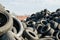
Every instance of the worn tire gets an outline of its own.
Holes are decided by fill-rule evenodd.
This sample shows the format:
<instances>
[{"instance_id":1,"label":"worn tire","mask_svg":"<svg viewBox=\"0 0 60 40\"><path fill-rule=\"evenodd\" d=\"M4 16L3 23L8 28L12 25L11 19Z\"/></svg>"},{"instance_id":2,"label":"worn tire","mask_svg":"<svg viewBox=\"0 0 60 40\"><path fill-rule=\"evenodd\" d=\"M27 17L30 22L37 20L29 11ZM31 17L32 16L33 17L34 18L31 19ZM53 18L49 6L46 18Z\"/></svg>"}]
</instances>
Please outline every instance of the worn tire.
<instances>
[{"instance_id":1,"label":"worn tire","mask_svg":"<svg viewBox=\"0 0 60 40\"><path fill-rule=\"evenodd\" d=\"M3 18L3 20L0 20L0 22L1 24L0 25L2 25L2 26L0 26L0 35L2 35L3 33L6 33L8 30L10 30L13 25L13 20L12 20L11 14L7 13L6 11L0 11L0 15L3 16L0 18L5 17L5 19ZM2 23L2 21L4 22ZM3 24L5 22L5 24ZM6 20L6 21L5 20ZM3 25L2 24L3 24Z\"/></svg>"},{"instance_id":2,"label":"worn tire","mask_svg":"<svg viewBox=\"0 0 60 40\"><path fill-rule=\"evenodd\" d=\"M42 39L38 39L41 40L56 40L52 38L40 38Z\"/></svg>"},{"instance_id":3,"label":"worn tire","mask_svg":"<svg viewBox=\"0 0 60 40\"><path fill-rule=\"evenodd\" d=\"M36 33L30 30L26 29L24 32L23 36L24 36L29 40L38 40L39 39L37 34L34 34Z\"/></svg>"},{"instance_id":4,"label":"worn tire","mask_svg":"<svg viewBox=\"0 0 60 40\"><path fill-rule=\"evenodd\" d=\"M21 21L19 20L14 16L12 16L13 20L13 27L15 27L18 32L17 31L17 36L21 36L23 32L24 29Z\"/></svg>"}]
</instances>

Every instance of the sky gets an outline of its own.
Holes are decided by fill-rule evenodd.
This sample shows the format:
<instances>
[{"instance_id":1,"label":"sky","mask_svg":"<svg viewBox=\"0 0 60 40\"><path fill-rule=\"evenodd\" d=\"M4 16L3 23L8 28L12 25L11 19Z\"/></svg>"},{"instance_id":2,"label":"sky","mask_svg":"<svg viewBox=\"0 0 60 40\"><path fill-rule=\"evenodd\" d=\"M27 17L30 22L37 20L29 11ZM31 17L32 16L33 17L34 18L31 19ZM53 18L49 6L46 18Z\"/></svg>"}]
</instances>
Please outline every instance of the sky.
<instances>
[{"instance_id":1,"label":"sky","mask_svg":"<svg viewBox=\"0 0 60 40\"><path fill-rule=\"evenodd\" d=\"M0 0L0 3L4 6L5 6L6 9L10 10L10 12L14 13L16 15L30 15L34 13L38 12L44 9L48 9L50 11L56 11L56 9L60 8L60 0Z\"/></svg>"}]
</instances>

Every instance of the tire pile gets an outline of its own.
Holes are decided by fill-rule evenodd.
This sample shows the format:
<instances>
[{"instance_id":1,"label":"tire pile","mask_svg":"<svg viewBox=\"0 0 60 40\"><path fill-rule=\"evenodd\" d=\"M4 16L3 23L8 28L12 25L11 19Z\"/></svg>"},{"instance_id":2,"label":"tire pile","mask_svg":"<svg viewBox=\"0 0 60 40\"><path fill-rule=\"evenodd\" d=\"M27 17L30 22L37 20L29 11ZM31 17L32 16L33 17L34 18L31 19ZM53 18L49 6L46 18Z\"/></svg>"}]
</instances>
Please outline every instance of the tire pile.
<instances>
[{"instance_id":1,"label":"tire pile","mask_svg":"<svg viewBox=\"0 0 60 40\"><path fill-rule=\"evenodd\" d=\"M17 19L14 15L10 14L10 11L5 9L5 7L0 4L0 40L21 40L23 39L19 36L21 36L23 32L23 26L21 21Z\"/></svg>"},{"instance_id":2,"label":"tire pile","mask_svg":"<svg viewBox=\"0 0 60 40\"><path fill-rule=\"evenodd\" d=\"M20 20L19 20L14 16L10 14L10 11L5 9L6 8L1 5L0 6L0 40L60 40L60 9L58 9L54 12L51 12L46 9L43 10L39 12L35 12L37 13L30 15L32 16L27 17L27 19L21 22Z\"/></svg>"},{"instance_id":3,"label":"tire pile","mask_svg":"<svg viewBox=\"0 0 60 40\"><path fill-rule=\"evenodd\" d=\"M24 30L22 36L25 40L60 40L60 9L58 9L54 12L50 12L49 10L45 9L39 12L35 12L37 13L30 15L32 16L27 17L27 19L23 21L22 20L23 27L24 25Z\"/></svg>"}]
</instances>

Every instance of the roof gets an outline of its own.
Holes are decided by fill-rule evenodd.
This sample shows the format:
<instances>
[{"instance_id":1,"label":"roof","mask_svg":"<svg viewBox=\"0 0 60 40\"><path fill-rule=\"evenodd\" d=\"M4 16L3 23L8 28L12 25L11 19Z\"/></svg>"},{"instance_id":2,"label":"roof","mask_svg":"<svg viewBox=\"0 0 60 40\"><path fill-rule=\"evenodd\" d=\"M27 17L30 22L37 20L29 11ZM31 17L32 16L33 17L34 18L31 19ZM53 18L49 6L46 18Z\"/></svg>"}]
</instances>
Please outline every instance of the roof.
<instances>
[{"instance_id":1,"label":"roof","mask_svg":"<svg viewBox=\"0 0 60 40\"><path fill-rule=\"evenodd\" d=\"M29 16L17 16L18 19L22 21L23 20L27 18Z\"/></svg>"}]
</instances>

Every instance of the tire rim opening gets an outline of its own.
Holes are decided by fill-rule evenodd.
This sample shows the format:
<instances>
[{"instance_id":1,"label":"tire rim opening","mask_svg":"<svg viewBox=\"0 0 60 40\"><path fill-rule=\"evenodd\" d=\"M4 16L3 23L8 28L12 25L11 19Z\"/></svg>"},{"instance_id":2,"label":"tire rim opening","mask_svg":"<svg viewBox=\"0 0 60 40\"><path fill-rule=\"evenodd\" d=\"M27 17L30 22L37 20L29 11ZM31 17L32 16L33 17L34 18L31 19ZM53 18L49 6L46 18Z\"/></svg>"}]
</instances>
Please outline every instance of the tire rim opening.
<instances>
[{"instance_id":1,"label":"tire rim opening","mask_svg":"<svg viewBox=\"0 0 60 40\"><path fill-rule=\"evenodd\" d=\"M33 33L29 32L31 35L35 37L35 35Z\"/></svg>"},{"instance_id":2,"label":"tire rim opening","mask_svg":"<svg viewBox=\"0 0 60 40\"><path fill-rule=\"evenodd\" d=\"M1 13L0 14L0 27L1 27L7 23L7 15L5 15Z\"/></svg>"},{"instance_id":3,"label":"tire rim opening","mask_svg":"<svg viewBox=\"0 0 60 40\"><path fill-rule=\"evenodd\" d=\"M20 30L20 24L17 20L13 18L13 26L16 28L17 32L18 34ZM13 29L12 28L12 30L13 30Z\"/></svg>"}]
</instances>

